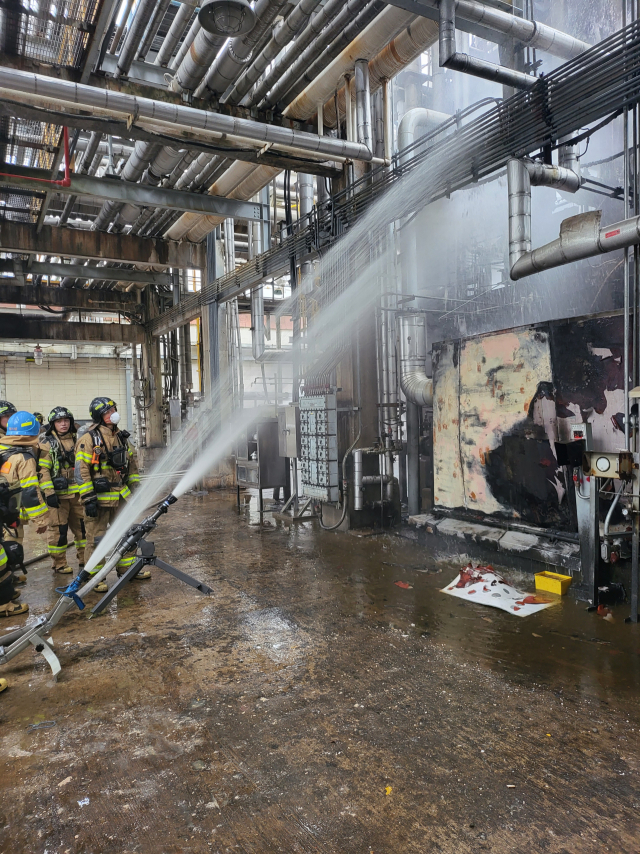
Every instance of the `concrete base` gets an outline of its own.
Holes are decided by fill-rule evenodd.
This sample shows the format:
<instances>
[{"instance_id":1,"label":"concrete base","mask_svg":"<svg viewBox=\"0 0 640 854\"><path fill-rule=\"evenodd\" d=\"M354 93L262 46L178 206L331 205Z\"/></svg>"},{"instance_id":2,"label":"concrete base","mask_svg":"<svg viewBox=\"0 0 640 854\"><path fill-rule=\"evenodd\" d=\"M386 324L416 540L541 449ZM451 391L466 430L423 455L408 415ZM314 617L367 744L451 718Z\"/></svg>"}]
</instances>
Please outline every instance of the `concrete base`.
<instances>
[{"instance_id":1,"label":"concrete base","mask_svg":"<svg viewBox=\"0 0 640 854\"><path fill-rule=\"evenodd\" d=\"M429 546L430 551L448 558L454 555L459 555L463 540L465 553L477 560L531 572L539 572L546 568L572 575L581 576L580 544L551 539L542 533L531 533L499 528L486 523L481 524L449 518L439 518L430 514L422 514L409 518L409 534L412 539Z\"/></svg>"}]
</instances>

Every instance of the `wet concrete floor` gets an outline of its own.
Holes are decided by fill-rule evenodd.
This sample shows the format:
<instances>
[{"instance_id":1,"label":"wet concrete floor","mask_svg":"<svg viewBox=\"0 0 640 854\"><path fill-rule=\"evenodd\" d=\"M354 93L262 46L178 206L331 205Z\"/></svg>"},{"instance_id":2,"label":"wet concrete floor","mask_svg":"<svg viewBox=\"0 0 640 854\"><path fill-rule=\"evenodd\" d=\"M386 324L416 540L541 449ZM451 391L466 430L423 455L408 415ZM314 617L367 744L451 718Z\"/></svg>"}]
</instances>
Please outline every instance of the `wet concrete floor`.
<instances>
[{"instance_id":1,"label":"wet concrete floor","mask_svg":"<svg viewBox=\"0 0 640 854\"><path fill-rule=\"evenodd\" d=\"M287 527L268 516L262 529L254 512L237 512L234 493L183 498L161 523L154 537L160 557L213 586L215 594L206 598L156 569L151 581L131 584L103 617L89 621L79 611L68 614L53 635L64 670L55 684L42 658L30 650L0 670L11 686L1 696L0 852L39 854L203 854L207 852L331 852L367 854L498 852L630 852L638 850L640 745L640 628L623 624L627 605L614 609L614 622L605 621L568 597L537 615L523 618L448 597L438 591L457 574L458 564L436 566L424 549L397 536L324 533L312 523ZM23 597L36 615L44 612L56 597L48 560L31 569ZM17 621L2 620L4 632Z\"/></svg>"}]
</instances>

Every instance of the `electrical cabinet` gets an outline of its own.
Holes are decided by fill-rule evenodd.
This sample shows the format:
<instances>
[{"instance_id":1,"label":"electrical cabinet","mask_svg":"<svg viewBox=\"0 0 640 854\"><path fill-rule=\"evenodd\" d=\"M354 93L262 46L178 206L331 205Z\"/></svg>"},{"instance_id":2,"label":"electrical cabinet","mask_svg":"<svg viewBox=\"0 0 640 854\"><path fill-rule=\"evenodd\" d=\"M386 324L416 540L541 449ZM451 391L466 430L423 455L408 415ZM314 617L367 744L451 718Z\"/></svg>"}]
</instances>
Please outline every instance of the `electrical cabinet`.
<instances>
[{"instance_id":1,"label":"electrical cabinet","mask_svg":"<svg viewBox=\"0 0 640 854\"><path fill-rule=\"evenodd\" d=\"M242 433L239 439L236 454L236 474L238 486L249 487L255 487L261 490L271 488L286 487L288 482L286 462L279 454L278 418L263 418L255 423L248 429Z\"/></svg>"},{"instance_id":2,"label":"electrical cabinet","mask_svg":"<svg viewBox=\"0 0 640 854\"><path fill-rule=\"evenodd\" d=\"M338 443L337 438L337 402L335 393L301 397L300 402L300 456L299 467L302 484L303 494L308 497L318 498L326 502L337 502L339 498Z\"/></svg>"}]
</instances>

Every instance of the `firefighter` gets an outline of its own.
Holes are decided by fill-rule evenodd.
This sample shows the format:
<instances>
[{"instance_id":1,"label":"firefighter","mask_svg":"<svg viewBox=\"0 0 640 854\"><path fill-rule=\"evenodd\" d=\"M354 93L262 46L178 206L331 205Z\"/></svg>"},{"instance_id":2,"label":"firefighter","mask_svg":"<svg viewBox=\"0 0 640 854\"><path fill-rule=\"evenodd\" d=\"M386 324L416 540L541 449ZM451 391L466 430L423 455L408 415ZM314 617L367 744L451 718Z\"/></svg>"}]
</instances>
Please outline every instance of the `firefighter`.
<instances>
[{"instance_id":1,"label":"firefighter","mask_svg":"<svg viewBox=\"0 0 640 854\"><path fill-rule=\"evenodd\" d=\"M66 559L67 543L67 534L70 527L74 537L74 542L80 570L84 568L84 551L86 543L83 506L78 495L78 486L75 481L75 448L77 432L73 414L69 409L63 406L55 406L47 417L48 425L40 437L39 481L50 509L48 540L48 550L53 562L53 571L62 574L69 574L73 572Z\"/></svg>"},{"instance_id":2,"label":"firefighter","mask_svg":"<svg viewBox=\"0 0 640 854\"><path fill-rule=\"evenodd\" d=\"M93 422L77 441L76 450L75 476L85 513L86 542L85 561L88 562L97 542L101 538L131 495L131 491L139 485L139 477L136 452L128 441L129 433L118 429L117 425L120 419L115 402L107 397L97 397L90 403L90 415ZM118 563L117 570L119 576L136 561L135 555L125 557ZM152 576L147 569L136 574L135 579L146 579ZM109 589L104 581L93 588L99 592ZM102 562L92 569L91 574L97 573L102 567Z\"/></svg>"},{"instance_id":3,"label":"firefighter","mask_svg":"<svg viewBox=\"0 0 640 854\"><path fill-rule=\"evenodd\" d=\"M7 423L11 415L17 412L16 407L8 401L4 400L0 400L0 437L5 436L7 431Z\"/></svg>"},{"instance_id":4,"label":"firefighter","mask_svg":"<svg viewBox=\"0 0 640 854\"><path fill-rule=\"evenodd\" d=\"M38 448L39 424L33 415L25 411L18 411L9 417L6 435L0 439L0 474L8 485L9 490L19 496L20 509L10 524L4 523L5 530L12 531L12 536L6 537L3 545L5 552L22 555L23 523L32 521L37 525L36 530L38 534L43 534L47 530L49 509L38 483ZM14 575L13 583L27 580L22 559L15 562L15 570L21 569L22 576Z\"/></svg>"},{"instance_id":5,"label":"firefighter","mask_svg":"<svg viewBox=\"0 0 640 854\"><path fill-rule=\"evenodd\" d=\"M40 432L42 433L45 431L46 427L44 424L44 417L42 413L38 412L34 412L33 414L40 426Z\"/></svg>"}]
</instances>

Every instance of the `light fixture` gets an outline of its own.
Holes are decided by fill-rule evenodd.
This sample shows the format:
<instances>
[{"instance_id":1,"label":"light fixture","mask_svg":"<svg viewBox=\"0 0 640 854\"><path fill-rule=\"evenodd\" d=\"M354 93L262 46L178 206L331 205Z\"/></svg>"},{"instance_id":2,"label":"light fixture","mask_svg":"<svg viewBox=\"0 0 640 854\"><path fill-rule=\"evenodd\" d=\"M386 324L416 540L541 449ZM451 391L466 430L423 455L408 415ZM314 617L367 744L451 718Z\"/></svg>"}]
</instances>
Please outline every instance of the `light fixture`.
<instances>
[{"instance_id":1,"label":"light fixture","mask_svg":"<svg viewBox=\"0 0 640 854\"><path fill-rule=\"evenodd\" d=\"M198 14L198 20L201 27L207 31L219 35L230 37L246 34L252 30L255 24L255 14L247 0L211 0L203 4Z\"/></svg>"},{"instance_id":2,"label":"light fixture","mask_svg":"<svg viewBox=\"0 0 640 854\"><path fill-rule=\"evenodd\" d=\"M43 351L39 344L37 344L33 352L35 364L39 366L43 364Z\"/></svg>"}]
</instances>

